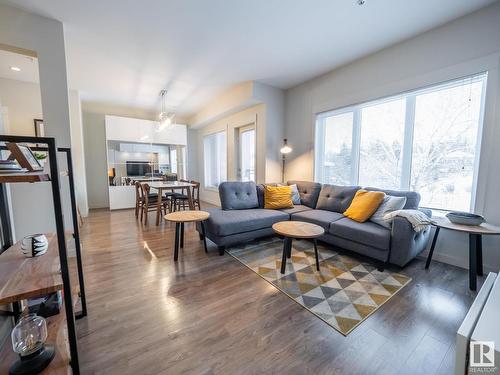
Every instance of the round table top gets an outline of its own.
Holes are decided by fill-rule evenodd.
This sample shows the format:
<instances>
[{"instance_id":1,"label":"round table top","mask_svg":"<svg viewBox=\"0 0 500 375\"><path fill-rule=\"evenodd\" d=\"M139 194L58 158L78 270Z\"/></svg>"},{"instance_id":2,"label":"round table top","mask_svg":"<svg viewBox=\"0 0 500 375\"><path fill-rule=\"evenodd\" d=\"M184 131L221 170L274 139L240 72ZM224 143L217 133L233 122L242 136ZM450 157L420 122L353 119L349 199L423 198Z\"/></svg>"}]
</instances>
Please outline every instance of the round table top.
<instances>
[{"instance_id":1,"label":"round table top","mask_svg":"<svg viewBox=\"0 0 500 375\"><path fill-rule=\"evenodd\" d=\"M199 210L186 210L182 211L178 211L170 213L163 217L168 221L175 222L194 222L203 221L209 218L210 214L208 212Z\"/></svg>"},{"instance_id":2,"label":"round table top","mask_svg":"<svg viewBox=\"0 0 500 375\"><path fill-rule=\"evenodd\" d=\"M324 234L324 228L318 225L306 222L298 221L284 221L273 224L272 228L274 232L278 234L286 237L297 238L315 238L320 236Z\"/></svg>"},{"instance_id":3,"label":"round table top","mask_svg":"<svg viewBox=\"0 0 500 375\"><path fill-rule=\"evenodd\" d=\"M432 220L434 226L446 229L462 232L475 234L488 235L500 235L500 227L487 223L482 224L477 226L472 226L452 223L448 218L444 217L433 217Z\"/></svg>"}]
</instances>

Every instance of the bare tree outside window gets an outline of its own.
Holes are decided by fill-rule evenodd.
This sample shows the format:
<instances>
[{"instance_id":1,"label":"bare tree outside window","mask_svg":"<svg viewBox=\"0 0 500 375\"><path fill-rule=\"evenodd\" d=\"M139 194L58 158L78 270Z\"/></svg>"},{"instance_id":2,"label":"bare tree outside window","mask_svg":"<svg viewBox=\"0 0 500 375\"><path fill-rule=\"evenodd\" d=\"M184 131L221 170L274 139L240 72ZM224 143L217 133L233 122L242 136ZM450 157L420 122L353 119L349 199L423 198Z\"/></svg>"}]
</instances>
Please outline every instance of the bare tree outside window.
<instances>
[{"instance_id":1,"label":"bare tree outside window","mask_svg":"<svg viewBox=\"0 0 500 375\"><path fill-rule=\"evenodd\" d=\"M315 176L318 181L331 184L371 186L389 189L407 189L419 192L422 196L421 206L440 209L470 211L472 202L475 167L478 154L478 137L482 115L486 74L481 74L390 98L363 104L318 116L315 155Z\"/></svg>"}]
</instances>

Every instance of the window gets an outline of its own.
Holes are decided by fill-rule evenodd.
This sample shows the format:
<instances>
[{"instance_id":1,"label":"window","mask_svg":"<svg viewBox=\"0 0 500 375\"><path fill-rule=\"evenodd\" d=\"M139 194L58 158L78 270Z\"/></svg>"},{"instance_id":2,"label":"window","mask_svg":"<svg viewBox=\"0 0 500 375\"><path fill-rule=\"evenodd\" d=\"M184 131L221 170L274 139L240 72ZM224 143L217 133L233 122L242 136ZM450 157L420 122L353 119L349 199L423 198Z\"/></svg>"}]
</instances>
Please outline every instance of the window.
<instances>
[{"instance_id":1,"label":"window","mask_svg":"<svg viewBox=\"0 0 500 375\"><path fill-rule=\"evenodd\" d=\"M316 134L316 144L319 149L317 153L318 159L316 163L316 179L325 183L346 185L350 183L351 179L352 157L353 121L353 111L331 116L320 119L324 122L319 128Z\"/></svg>"},{"instance_id":2,"label":"window","mask_svg":"<svg viewBox=\"0 0 500 375\"><path fill-rule=\"evenodd\" d=\"M226 141L226 131L220 132L205 136L204 141L204 180L206 188L210 188L217 189L220 183L227 179Z\"/></svg>"},{"instance_id":3,"label":"window","mask_svg":"<svg viewBox=\"0 0 500 375\"><path fill-rule=\"evenodd\" d=\"M335 111L319 114L316 121L315 179L323 183L373 186L389 189L411 189L419 192L422 196L421 205L428 208L469 211L472 207L474 196L474 181L478 155L479 133L482 120L487 72L384 99L361 104Z\"/></svg>"},{"instance_id":4,"label":"window","mask_svg":"<svg viewBox=\"0 0 500 375\"><path fill-rule=\"evenodd\" d=\"M177 173L177 149L172 147L171 149L170 147L170 161L171 173Z\"/></svg>"},{"instance_id":5,"label":"window","mask_svg":"<svg viewBox=\"0 0 500 375\"><path fill-rule=\"evenodd\" d=\"M238 130L239 136L239 157L238 176L241 181L255 181L255 127L245 127Z\"/></svg>"},{"instance_id":6,"label":"window","mask_svg":"<svg viewBox=\"0 0 500 375\"><path fill-rule=\"evenodd\" d=\"M400 98L379 104L371 105L361 109L361 126L360 145L359 168L359 184L366 186L370 185L382 188L392 188L400 186L402 167L402 151L404 139L405 113L405 101Z\"/></svg>"}]
</instances>

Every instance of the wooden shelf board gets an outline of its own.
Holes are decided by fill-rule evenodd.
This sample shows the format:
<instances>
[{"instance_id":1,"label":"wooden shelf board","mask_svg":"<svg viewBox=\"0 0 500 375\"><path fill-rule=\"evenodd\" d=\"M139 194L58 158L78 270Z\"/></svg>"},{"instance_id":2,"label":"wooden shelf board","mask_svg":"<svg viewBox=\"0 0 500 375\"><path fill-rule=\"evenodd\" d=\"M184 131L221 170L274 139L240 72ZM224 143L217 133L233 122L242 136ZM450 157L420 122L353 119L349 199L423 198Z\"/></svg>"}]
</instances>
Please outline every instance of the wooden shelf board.
<instances>
[{"instance_id":1,"label":"wooden shelf board","mask_svg":"<svg viewBox=\"0 0 500 375\"><path fill-rule=\"evenodd\" d=\"M0 183L17 183L28 182L30 183L46 181L50 181L50 177L48 174L41 172L26 172L22 173L16 173L0 174Z\"/></svg>"},{"instance_id":2,"label":"wooden shelf board","mask_svg":"<svg viewBox=\"0 0 500 375\"><path fill-rule=\"evenodd\" d=\"M71 374L70 358L67 329L64 306L63 304L59 313L46 319L48 332L47 345L52 345L55 349L55 357L46 369L40 374L45 375L62 375ZM0 374L7 374L9 367L17 360L18 355L13 352L10 340L7 340L0 352Z\"/></svg>"},{"instance_id":3,"label":"wooden shelf board","mask_svg":"<svg viewBox=\"0 0 500 375\"><path fill-rule=\"evenodd\" d=\"M28 258L23 255L20 248L21 246L20 241L12 246L0 255L0 304L9 304L14 302L55 292L63 288L62 278L60 272L60 265L57 238L56 233L46 234L49 244L49 248L45 254L38 257ZM66 233L67 242L73 236L69 233Z\"/></svg>"},{"instance_id":4,"label":"wooden shelf board","mask_svg":"<svg viewBox=\"0 0 500 375\"><path fill-rule=\"evenodd\" d=\"M55 347L56 353L54 358L47 369L46 368L40 375L68 375L73 373L70 364L70 357L68 336L66 320L64 300L59 314L46 319L48 333L47 344ZM9 368L18 357L12 350L11 342L8 339L0 350L0 374L7 374ZM72 289L72 300L75 313L80 302L76 260L75 258L69 258L69 266ZM68 241L71 234L67 232L66 237ZM0 264L4 261L0 257ZM55 234L53 238L57 241Z\"/></svg>"}]
</instances>

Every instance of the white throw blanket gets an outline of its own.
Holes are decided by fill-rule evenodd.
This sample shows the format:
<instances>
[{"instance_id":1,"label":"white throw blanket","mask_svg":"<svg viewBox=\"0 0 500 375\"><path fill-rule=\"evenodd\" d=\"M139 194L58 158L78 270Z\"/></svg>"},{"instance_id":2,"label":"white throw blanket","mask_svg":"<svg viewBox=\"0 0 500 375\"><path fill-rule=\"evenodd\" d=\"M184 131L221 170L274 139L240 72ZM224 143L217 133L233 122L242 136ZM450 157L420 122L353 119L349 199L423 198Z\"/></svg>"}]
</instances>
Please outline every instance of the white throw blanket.
<instances>
[{"instance_id":1,"label":"white throw blanket","mask_svg":"<svg viewBox=\"0 0 500 375\"><path fill-rule=\"evenodd\" d=\"M416 232L420 232L428 227L432 224L432 220L424 213L418 210L410 209L406 209L402 210L397 210L389 213L384 216L384 220L390 222L397 216L405 218L411 223L413 228Z\"/></svg>"}]
</instances>

